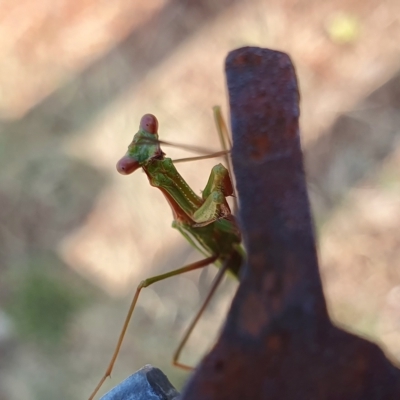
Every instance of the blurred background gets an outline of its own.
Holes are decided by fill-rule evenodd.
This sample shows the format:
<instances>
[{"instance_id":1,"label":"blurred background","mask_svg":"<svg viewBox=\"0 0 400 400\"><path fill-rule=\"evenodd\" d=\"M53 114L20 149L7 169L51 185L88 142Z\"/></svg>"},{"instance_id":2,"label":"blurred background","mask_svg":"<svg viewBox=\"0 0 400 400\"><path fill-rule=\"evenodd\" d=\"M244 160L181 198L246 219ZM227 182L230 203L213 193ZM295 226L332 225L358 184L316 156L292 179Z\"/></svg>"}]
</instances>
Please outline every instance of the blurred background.
<instances>
[{"instance_id":1,"label":"blurred background","mask_svg":"<svg viewBox=\"0 0 400 400\"><path fill-rule=\"evenodd\" d=\"M400 5L399 0L328 0L323 2L310 0L128 1L58 0L54 1L3 0L0 9L0 400L33 399L87 399L107 365L135 289L140 280L201 258L171 226L172 214L162 195L149 185L145 175L139 171L128 177L118 175L114 165L125 152L143 114L150 112L158 116L162 139L220 150L210 108L219 103L227 116L227 100L223 64L228 50L247 45L268 47L289 53L297 70L301 94L301 129L316 227L324 288L332 318L342 327L379 343L393 360L400 361ZM148 362L161 368L180 390L188 374L170 367L170 360L184 330L208 290L216 269L212 267L161 283L144 290L111 379L104 385L102 393ZM237 285L227 279L195 332L184 353L183 361L194 365L214 341ZM179 170L197 193L204 187L211 169L219 160L180 164ZM189 156L181 151L165 147L166 154L174 158Z\"/></svg>"}]
</instances>

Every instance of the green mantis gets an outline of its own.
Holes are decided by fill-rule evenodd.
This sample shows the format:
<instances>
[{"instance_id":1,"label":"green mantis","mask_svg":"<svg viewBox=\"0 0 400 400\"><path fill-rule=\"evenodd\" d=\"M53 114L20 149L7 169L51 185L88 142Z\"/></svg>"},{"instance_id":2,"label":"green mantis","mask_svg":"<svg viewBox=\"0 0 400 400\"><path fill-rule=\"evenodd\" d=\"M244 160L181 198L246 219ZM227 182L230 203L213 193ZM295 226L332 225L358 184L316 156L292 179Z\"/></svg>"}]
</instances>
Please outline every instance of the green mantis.
<instances>
[{"instance_id":1,"label":"green mantis","mask_svg":"<svg viewBox=\"0 0 400 400\"><path fill-rule=\"evenodd\" d=\"M235 194L228 170L221 164L214 166L201 197L197 196L177 171L171 159L166 157L160 147L161 142L158 137L158 122L155 116L146 113L141 119L139 129L128 148L127 153L117 163L117 171L124 175L129 175L141 167L146 174L151 185L158 188L164 195L172 210L173 220L172 226L176 229L187 239L189 243L201 252L206 258L170 272L149 278L140 283L135 293L112 358L105 373L89 399L92 400L106 379L110 376L141 290L156 282L181 274L213 264L220 268L210 291L201 308L187 330L173 357L173 364L184 369L192 369L178 361L181 352L193 329L221 280L225 272L229 270L234 276L238 277L244 255L244 251L241 246L241 235L226 198ZM219 107L214 107L214 113L220 137L226 129L222 119Z\"/></svg>"}]
</instances>

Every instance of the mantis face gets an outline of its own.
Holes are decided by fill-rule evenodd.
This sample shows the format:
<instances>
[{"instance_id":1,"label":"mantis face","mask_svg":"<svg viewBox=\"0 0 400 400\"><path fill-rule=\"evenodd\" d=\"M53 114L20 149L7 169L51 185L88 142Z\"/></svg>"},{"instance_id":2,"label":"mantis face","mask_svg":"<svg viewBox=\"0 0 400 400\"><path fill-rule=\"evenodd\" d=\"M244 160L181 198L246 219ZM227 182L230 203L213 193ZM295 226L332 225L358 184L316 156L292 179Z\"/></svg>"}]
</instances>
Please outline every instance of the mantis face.
<instances>
[{"instance_id":1,"label":"mantis face","mask_svg":"<svg viewBox=\"0 0 400 400\"><path fill-rule=\"evenodd\" d=\"M164 154L161 149L158 140L158 122L155 116L151 114L146 114L141 119L138 132L134 136L133 140L128 147L128 150L124 157L119 160L116 166L117 169L120 174L126 175L130 174L153 159L162 159Z\"/></svg>"}]
</instances>

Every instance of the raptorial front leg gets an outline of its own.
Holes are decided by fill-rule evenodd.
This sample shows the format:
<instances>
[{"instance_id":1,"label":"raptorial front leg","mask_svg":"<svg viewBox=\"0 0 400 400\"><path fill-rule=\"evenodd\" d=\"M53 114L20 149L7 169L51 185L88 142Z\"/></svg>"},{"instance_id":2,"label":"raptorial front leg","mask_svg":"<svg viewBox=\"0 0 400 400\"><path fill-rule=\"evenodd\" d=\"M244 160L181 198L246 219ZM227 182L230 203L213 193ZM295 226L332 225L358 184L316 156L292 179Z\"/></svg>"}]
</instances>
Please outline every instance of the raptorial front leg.
<instances>
[{"instance_id":1,"label":"raptorial front leg","mask_svg":"<svg viewBox=\"0 0 400 400\"><path fill-rule=\"evenodd\" d=\"M202 196L205 201L193 215L193 219L195 222L195 227L205 226L219 219L231 216L231 210L225 197L232 196L234 192L232 182L228 170L221 164L214 166L212 170L206 186L202 194Z\"/></svg>"}]
</instances>

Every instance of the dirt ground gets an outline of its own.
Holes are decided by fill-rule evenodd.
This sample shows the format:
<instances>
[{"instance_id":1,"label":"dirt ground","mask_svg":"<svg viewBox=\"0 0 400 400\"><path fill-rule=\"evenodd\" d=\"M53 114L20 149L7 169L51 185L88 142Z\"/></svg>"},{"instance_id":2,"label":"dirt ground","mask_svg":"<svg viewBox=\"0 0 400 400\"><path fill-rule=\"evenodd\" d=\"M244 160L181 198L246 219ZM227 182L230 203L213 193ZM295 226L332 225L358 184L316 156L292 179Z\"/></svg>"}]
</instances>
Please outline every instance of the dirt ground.
<instances>
[{"instance_id":1,"label":"dirt ground","mask_svg":"<svg viewBox=\"0 0 400 400\"><path fill-rule=\"evenodd\" d=\"M398 0L375 1L251 0L129 1L97 2L92 0L20 1L5 0L0 8L0 400L27 399L86 399L106 367L135 287L142 279L200 258L171 226L171 213L162 195L152 188L142 172L126 178L117 174L114 164L125 152L143 114L150 112L158 116L162 139L219 149L210 107L221 104L227 116L227 101L223 65L226 54L234 48L249 45L273 48L289 53L296 67L301 93L301 125L309 185L318 234L322 277L332 318L342 327L381 344L393 360L400 362L400 115L400 4ZM215 273L212 269L160 283L144 291L111 380L104 385L105 391L148 362L161 368L179 389L188 375L170 367L171 356L187 323L206 292ZM184 361L194 365L214 341L236 286L228 279L199 325L184 354ZM179 170L197 193L204 187L215 159L179 165ZM188 154L172 148L164 149L174 159Z\"/></svg>"}]
</instances>

